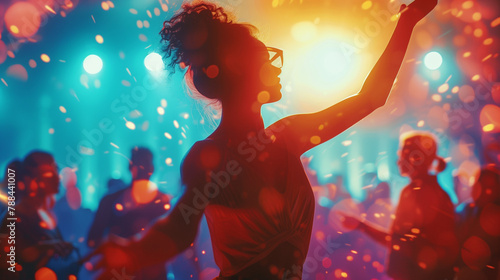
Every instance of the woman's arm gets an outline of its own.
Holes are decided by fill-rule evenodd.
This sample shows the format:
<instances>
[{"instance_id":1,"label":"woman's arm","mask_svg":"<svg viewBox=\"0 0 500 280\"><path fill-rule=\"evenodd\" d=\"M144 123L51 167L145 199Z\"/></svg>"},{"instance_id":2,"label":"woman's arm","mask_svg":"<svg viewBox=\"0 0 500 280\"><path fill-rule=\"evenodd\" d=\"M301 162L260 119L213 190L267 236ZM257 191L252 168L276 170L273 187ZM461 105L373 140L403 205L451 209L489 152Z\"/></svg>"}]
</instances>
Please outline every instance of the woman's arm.
<instances>
[{"instance_id":1,"label":"woman's arm","mask_svg":"<svg viewBox=\"0 0 500 280\"><path fill-rule=\"evenodd\" d=\"M384 105L389 94L404 57L413 29L417 22L432 10L437 5L437 0L417 0L403 10L394 32L385 50L366 79L359 93L348 98L322 111L316 113L295 115L287 117L274 124L280 127L285 126L286 128L283 132L289 141L293 141L295 145L289 145L295 148L294 153L299 155L316 146L336 136L359 121L378 108ZM313 136L320 137L315 141L310 141Z\"/></svg>"},{"instance_id":2,"label":"woman's arm","mask_svg":"<svg viewBox=\"0 0 500 280\"><path fill-rule=\"evenodd\" d=\"M102 256L93 269L95 270L104 269L97 279L108 280L113 278L115 272L122 273L122 269L126 270L127 275L131 275L135 272L152 265L165 262L188 248L195 240L204 210L208 203L200 203L199 195L205 185L208 171L200 167L200 155L204 145L195 144L184 160L181 168L182 180L187 189L169 215L159 220L142 236L131 240L122 239L116 237L103 245L90 255L84 258L84 262L96 256Z\"/></svg>"},{"instance_id":3,"label":"woman's arm","mask_svg":"<svg viewBox=\"0 0 500 280\"><path fill-rule=\"evenodd\" d=\"M364 219L360 219L356 217L351 216L345 213L340 212L337 214L342 215L342 220L344 227L353 229L355 228L363 232L369 236L378 243L384 246L390 246L391 242L391 236L386 230L379 226L375 224L371 223Z\"/></svg>"}]
</instances>

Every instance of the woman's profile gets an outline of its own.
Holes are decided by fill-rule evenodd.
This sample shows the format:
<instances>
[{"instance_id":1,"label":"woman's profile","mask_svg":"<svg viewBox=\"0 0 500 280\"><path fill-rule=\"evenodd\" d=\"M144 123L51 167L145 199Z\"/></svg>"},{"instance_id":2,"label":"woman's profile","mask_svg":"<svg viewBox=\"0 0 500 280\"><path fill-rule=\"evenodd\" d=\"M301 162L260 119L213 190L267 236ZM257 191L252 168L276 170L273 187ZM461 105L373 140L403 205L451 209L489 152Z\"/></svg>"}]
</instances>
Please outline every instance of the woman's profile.
<instances>
[{"instance_id":1,"label":"woman's profile","mask_svg":"<svg viewBox=\"0 0 500 280\"><path fill-rule=\"evenodd\" d=\"M437 144L432 134L421 132L409 132L402 135L402 145L398 162L401 174L410 178L410 183L402 191L390 232L388 233L365 221L359 223L359 229L381 244L386 245L389 250L389 263L387 269L387 274L396 280L429 279L441 280L446 279L451 280L454 276L453 266L458 254L458 242L455 231L455 220L454 207L447 193L442 189L437 180L436 174L444 170L446 166L445 160L437 155ZM359 221L355 218L346 216L344 222L348 226L356 225Z\"/></svg>"},{"instance_id":2,"label":"woman's profile","mask_svg":"<svg viewBox=\"0 0 500 280\"><path fill-rule=\"evenodd\" d=\"M145 266L165 261L188 248L195 238L202 215L206 215L212 241L215 260L220 270L219 279L300 279L310 240L314 213L314 200L312 191L301 164L300 157L306 151L334 137L362 119L385 103L404 57L414 26L436 6L437 0L418 0L407 7L403 5L399 21L390 42L358 93L322 111L315 113L289 116L265 128L261 114L262 105L281 100L280 67L283 62L283 52L277 48L267 47L253 35L255 28L250 25L233 22L228 14L222 8L210 3L184 4L181 11L165 22L160 33L166 55L172 60L171 67L179 64L187 68L186 79L192 90L207 98L221 103L222 115L219 127L206 139L195 143L186 156L181 166L181 178L186 190L168 217L159 221L141 238L123 243L116 241L101 246L94 254L102 256L95 269L104 268L99 279L110 279L125 266L128 274Z\"/></svg>"}]
</instances>

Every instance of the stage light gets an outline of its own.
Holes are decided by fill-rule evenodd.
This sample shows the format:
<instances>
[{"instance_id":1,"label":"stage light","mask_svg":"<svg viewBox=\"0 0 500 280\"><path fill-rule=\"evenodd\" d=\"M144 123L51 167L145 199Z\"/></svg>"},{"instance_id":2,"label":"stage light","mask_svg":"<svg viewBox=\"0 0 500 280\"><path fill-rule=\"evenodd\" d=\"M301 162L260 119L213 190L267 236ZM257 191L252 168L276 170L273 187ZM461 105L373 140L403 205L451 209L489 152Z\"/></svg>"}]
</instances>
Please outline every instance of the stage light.
<instances>
[{"instance_id":1,"label":"stage light","mask_svg":"<svg viewBox=\"0 0 500 280\"><path fill-rule=\"evenodd\" d=\"M86 72L90 74L96 74L100 72L103 66L103 63L100 57L92 54L86 57L83 63L83 66Z\"/></svg>"},{"instance_id":2,"label":"stage light","mask_svg":"<svg viewBox=\"0 0 500 280\"><path fill-rule=\"evenodd\" d=\"M162 71L164 68L164 64L161 55L157 53L153 52L153 53L148 54L144 60L144 64L146 68L150 71L155 72Z\"/></svg>"},{"instance_id":3,"label":"stage light","mask_svg":"<svg viewBox=\"0 0 500 280\"><path fill-rule=\"evenodd\" d=\"M440 54L437 52L433 51L426 54L424 58L424 64L428 69L433 70L438 69L442 64L443 60L441 54Z\"/></svg>"},{"instance_id":4,"label":"stage light","mask_svg":"<svg viewBox=\"0 0 500 280\"><path fill-rule=\"evenodd\" d=\"M294 24L291 30L292 37L297 41L300 42L306 42L312 40L316 36L316 32L317 30L315 25L311 22L307 21L305 21Z\"/></svg>"},{"instance_id":5,"label":"stage light","mask_svg":"<svg viewBox=\"0 0 500 280\"><path fill-rule=\"evenodd\" d=\"M341 47L339 47L341 43L335 39L327 39L314 45L303 53L298 62L298 82L306 84L308 88L314 89L320 92L326 92L335 89L342 89L348 86L355 76L356 72L352 71L356 68L355 62L343 52Z\"/></svg>"}]
</instances>

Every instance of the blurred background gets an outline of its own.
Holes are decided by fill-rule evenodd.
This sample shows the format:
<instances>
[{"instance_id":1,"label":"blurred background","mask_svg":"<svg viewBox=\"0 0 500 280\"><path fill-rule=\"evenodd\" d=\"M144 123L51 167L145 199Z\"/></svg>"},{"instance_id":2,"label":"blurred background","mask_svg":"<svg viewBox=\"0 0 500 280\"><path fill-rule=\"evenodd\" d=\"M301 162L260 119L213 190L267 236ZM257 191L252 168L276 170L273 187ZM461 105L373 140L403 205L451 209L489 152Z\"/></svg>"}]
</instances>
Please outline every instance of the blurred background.
<instances>
[{"instance_id":1,"label":"blurred background","mask_svg":"<svg viewBox=\"0 0 500 280\"><path fill-rule=\"evenodd\" d=\"M161 191L175 198L181 194L179 168L183 157L193 143L206 137L214 130L218 121L217 111L187 95L182 71L169 72L162 58L159 32L163 22L179 10L182 0L123 0L119 1L49 0L14 1L0 1L0 170L4 170L9 161L22 158L35 148L53 153L62 177L75 176L77 193L71 196L73 208L96 211L100 200L106 192L109 179L131 180L129 169L130 150L142 145L153 152L156 169L151 179ZM409 182L400 176L396 164L400 133L412 130L431 131L439 141L439 155L447 159L448 165L438 180L456 205L468 198L481 166L500 163L500 82L498 77L500 41L500 1L440 0L436 9L415 28L410 45L387 105L334 139L306 153L303 162L315 192L318 205L327 209L352 206L337 203L341 194L361 204L379 184L385 182L390 186L390 205L396 205L402 188ZM283 99L262 108L266 126L287 115L321 110L357 92L386 45L394 29L400 4L412 1L380 0L257 0L214 0L234 14L238 21L251 23L259 29L259 37L266 45L284 49L284 66L282 70ZM331 279L352 277L348 265L321 259L310 279ZM195 253L207 280L216 272L207 233L202 233ZM367 260L359 255L377 277L384 277L382 261ZM354 254L351 250L342 253L344 261ZM321 239L322 231L315 230L312 237ZM58 199L66 196L63 183ZM170 279L181 279L170 272Z\"/></svg>"}]
</instances>

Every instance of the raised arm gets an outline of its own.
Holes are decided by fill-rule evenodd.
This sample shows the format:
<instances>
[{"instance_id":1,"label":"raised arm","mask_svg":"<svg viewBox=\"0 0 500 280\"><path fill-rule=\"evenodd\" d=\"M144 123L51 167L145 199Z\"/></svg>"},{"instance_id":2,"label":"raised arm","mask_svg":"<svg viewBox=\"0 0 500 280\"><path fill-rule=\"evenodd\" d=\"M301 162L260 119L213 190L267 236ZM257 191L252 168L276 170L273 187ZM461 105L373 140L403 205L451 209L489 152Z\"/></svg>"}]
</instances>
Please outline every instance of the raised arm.
<instances>
[{"instance_id":1,"label":"raised arm","mask_svg":"<svg viewBox=\"0 0 500 280\"><path fill-rule=\"evenodd\" d=\"M121 273L123 267L128 275L133 275L135 272L152 265L165 262L188 248L195 240L198 230L199 224L205 208L209 202L206 200L200 204L199 194L203 187L207 182L205 180L207 170L201 169L199 157L202 149L201 145L195 145L188 154L185 159L181 168L182 180L187 189L169 215L156 221L156 222L143 236L139 236L133 240L112 240L104 244L95 252L85 258L84 262L95 256L100 256L101 258L94 267L94 270L104 269L97 279L107 280L114 277L113 271Z\"/></svg>"},{"instance_id":2,"label":"raised arm","mask_svg":"<svg viewBox=\"0 0 500 280\"><path fill-rule=\"evenodd\" d=\"M273 124L279 127L287 127L283 131L283 136L293 143L290 147L294 147L294 153L299 155L319 144L329 140L347 129L368 115L376 109L384 105L389 94L406 52L413 28L418 22L436 6L438 0L417 0L407 7L403 5L401 15L394 32L385 50L366 79L359 93L349 97L338 103L326 109L316 113L295 115L287 117Z\"/></svg>"}]
</instances>

